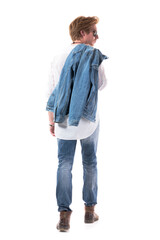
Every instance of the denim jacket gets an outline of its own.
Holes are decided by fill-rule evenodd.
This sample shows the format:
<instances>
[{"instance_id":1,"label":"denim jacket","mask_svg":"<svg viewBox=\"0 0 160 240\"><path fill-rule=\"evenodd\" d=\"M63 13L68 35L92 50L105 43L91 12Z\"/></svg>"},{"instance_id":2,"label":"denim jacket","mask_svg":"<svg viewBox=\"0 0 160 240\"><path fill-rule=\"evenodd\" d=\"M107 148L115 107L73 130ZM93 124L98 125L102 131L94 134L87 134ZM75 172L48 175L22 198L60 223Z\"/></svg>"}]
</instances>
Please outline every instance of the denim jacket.
<instances>
[{"instance_id":1,"label":"denim jacket","mask_svg":"<svg viewBox=\"0 0 160 240\"><path fill-rule=\"evenodd\" d=\"M99 50L88 45L83 44L79 44L74 48L68 56L61 72L60 78L58 83L56 87L51 94L47 103L46 110L54 113L54 122L61 123L64 121L66 115L69 115L69 126L78 126L81 117L85 118L93 122L95 121L97 107L98 91L98 68L102 61L108 57L102 54Z\"/></svg>"}]
</instances>

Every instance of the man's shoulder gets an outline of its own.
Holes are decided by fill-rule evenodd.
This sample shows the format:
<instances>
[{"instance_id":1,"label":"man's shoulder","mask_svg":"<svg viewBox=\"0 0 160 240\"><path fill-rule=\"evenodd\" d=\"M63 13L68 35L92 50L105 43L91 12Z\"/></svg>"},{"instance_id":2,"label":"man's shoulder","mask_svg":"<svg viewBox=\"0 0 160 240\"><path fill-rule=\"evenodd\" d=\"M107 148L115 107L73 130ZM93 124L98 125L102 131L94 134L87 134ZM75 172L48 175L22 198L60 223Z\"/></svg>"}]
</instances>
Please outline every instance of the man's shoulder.
<instances>
[{"instance_id":1,"label":"man's shoulder","mask_svg":"<svg viewBox=\"0 0 160 240\"><path fill-rule=\"evenodd\" d=\"M58 54L54 55L52 61L52 65L53 65L55 66L64 64L65 61L72 50L72 46L69 45L69 46L62 49Z\"/></svg>"}]
</instances>

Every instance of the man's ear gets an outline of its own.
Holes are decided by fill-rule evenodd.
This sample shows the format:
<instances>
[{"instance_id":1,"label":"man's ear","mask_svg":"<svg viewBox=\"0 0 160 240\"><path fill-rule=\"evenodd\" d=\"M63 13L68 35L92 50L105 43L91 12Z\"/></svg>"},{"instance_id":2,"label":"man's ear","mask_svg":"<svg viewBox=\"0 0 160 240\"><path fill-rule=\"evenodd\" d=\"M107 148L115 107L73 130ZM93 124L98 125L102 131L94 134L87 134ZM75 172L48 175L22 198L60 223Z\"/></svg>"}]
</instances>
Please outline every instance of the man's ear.
<instances>
[{"instance_id":1,"label":"man's ear","mask_svg":"<svg viewBox=\"0 0 160 240\"><path fill-rule=\"evenodd\" d=\"M82 30L81 29L80 33L83 38L85 36L85 32Z\"/></svg>"}]
</instances>

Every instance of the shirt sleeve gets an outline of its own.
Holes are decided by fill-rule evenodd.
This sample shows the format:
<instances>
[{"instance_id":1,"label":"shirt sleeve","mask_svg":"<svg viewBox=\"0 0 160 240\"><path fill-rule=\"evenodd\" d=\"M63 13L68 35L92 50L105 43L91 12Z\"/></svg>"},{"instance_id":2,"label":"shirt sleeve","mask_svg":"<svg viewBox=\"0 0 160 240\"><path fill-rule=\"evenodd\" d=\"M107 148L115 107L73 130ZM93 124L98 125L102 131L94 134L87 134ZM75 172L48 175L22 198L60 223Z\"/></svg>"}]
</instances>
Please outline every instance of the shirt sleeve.
<instances>
[{"instance_id":1,"label":"shirt sleeve","mask_svg":"<svg viewBox=\"0 0 160 240\"><path fill-rule=\"evenodd\" d=\"M50 96L55 87L55 83L54 72L54 60L51 64L50 70L49 77L46 88L46 99L47 101Z\"/></svg>"},{"instance_id":2,"label":"shirt sleeve","mask_svg":"<svg viewBox=\"0 0 160 240\"><path fill-rule=\"evenodd\" d=\"M47 102L49 98L56 86L59 80L60 73L62 68L61 64L59 62L59 57L58 55L54 57L51 63L50 71L48 80L46 90L46 100Z\"/></svg>"},{"instance_id":3,"label":"shirt sleeve","mask_svg":"<svg viewBox=\"0 0 160 240\"><path fill-rule=\"evenodd\" d=\"M107 84L107 80L105 72L104 64L102 63L101 63L98 70L99 70L98 73L98 79L99 77L98 84L98 90L101 90L105 88Z\"/></svg>"},{"instance_id":4,"label":"shirt sleeve","mask_svg":"<svg viewBox=\"0 0 160 240\"><path fill-rule=\"evenodd\" d=\"M52 62L51 63L50 71L49 76L46 92L46 100L47 102L49 98L59 81L60 75L66 59L67 57L67 53L63 54L56 55L55 57L54 57Z\"/></svg>"}]
</instances>

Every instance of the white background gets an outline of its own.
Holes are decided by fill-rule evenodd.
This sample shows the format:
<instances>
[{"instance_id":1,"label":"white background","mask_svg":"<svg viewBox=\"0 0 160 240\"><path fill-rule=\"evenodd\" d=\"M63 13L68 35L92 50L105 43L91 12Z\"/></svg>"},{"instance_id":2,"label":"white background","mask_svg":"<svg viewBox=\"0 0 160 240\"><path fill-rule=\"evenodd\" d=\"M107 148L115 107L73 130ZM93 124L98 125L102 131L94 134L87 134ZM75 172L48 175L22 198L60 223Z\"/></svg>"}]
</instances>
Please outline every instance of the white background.
<instances>
[{"instance_id":1,"label":"white background","mask_svg":"<svg viewBox=\"0 0 160 240\"><path fill-rule=\"evenodd\" d=\"M160 239L160 116L160 60L159 9L158 0L146 1L141 0L77 1L69 0L65 1L43 0L1 0L0 5L0 109L1 114L0 121L1 153L0 162L0 239L46 240L55 239L95 239L99 238L111 240L121 239L125 240ZM58 53L62 46L64 47L71 43L68 31L69 23L79 15L90 16L98 16L100 20L98 27L99 39L96 47L110 58L106 61L106 72L108 80L108 84L99 97L99 104L101 120L101 127L98 154L99 186L98 204L96 210L100 217L100 222L87 226L83 222L84 208L81 195L82 183L82 168L80 147L78 143L73 170L73 203L71 207L73 211L70 231L66 234L58 232L55 227L59 216L57 209L55 195L57 160L57 149L56 140L49 133L47 112L45 110L45 90L48 79L50 64L54 55Z\"/></svg>"}]
</instances>

